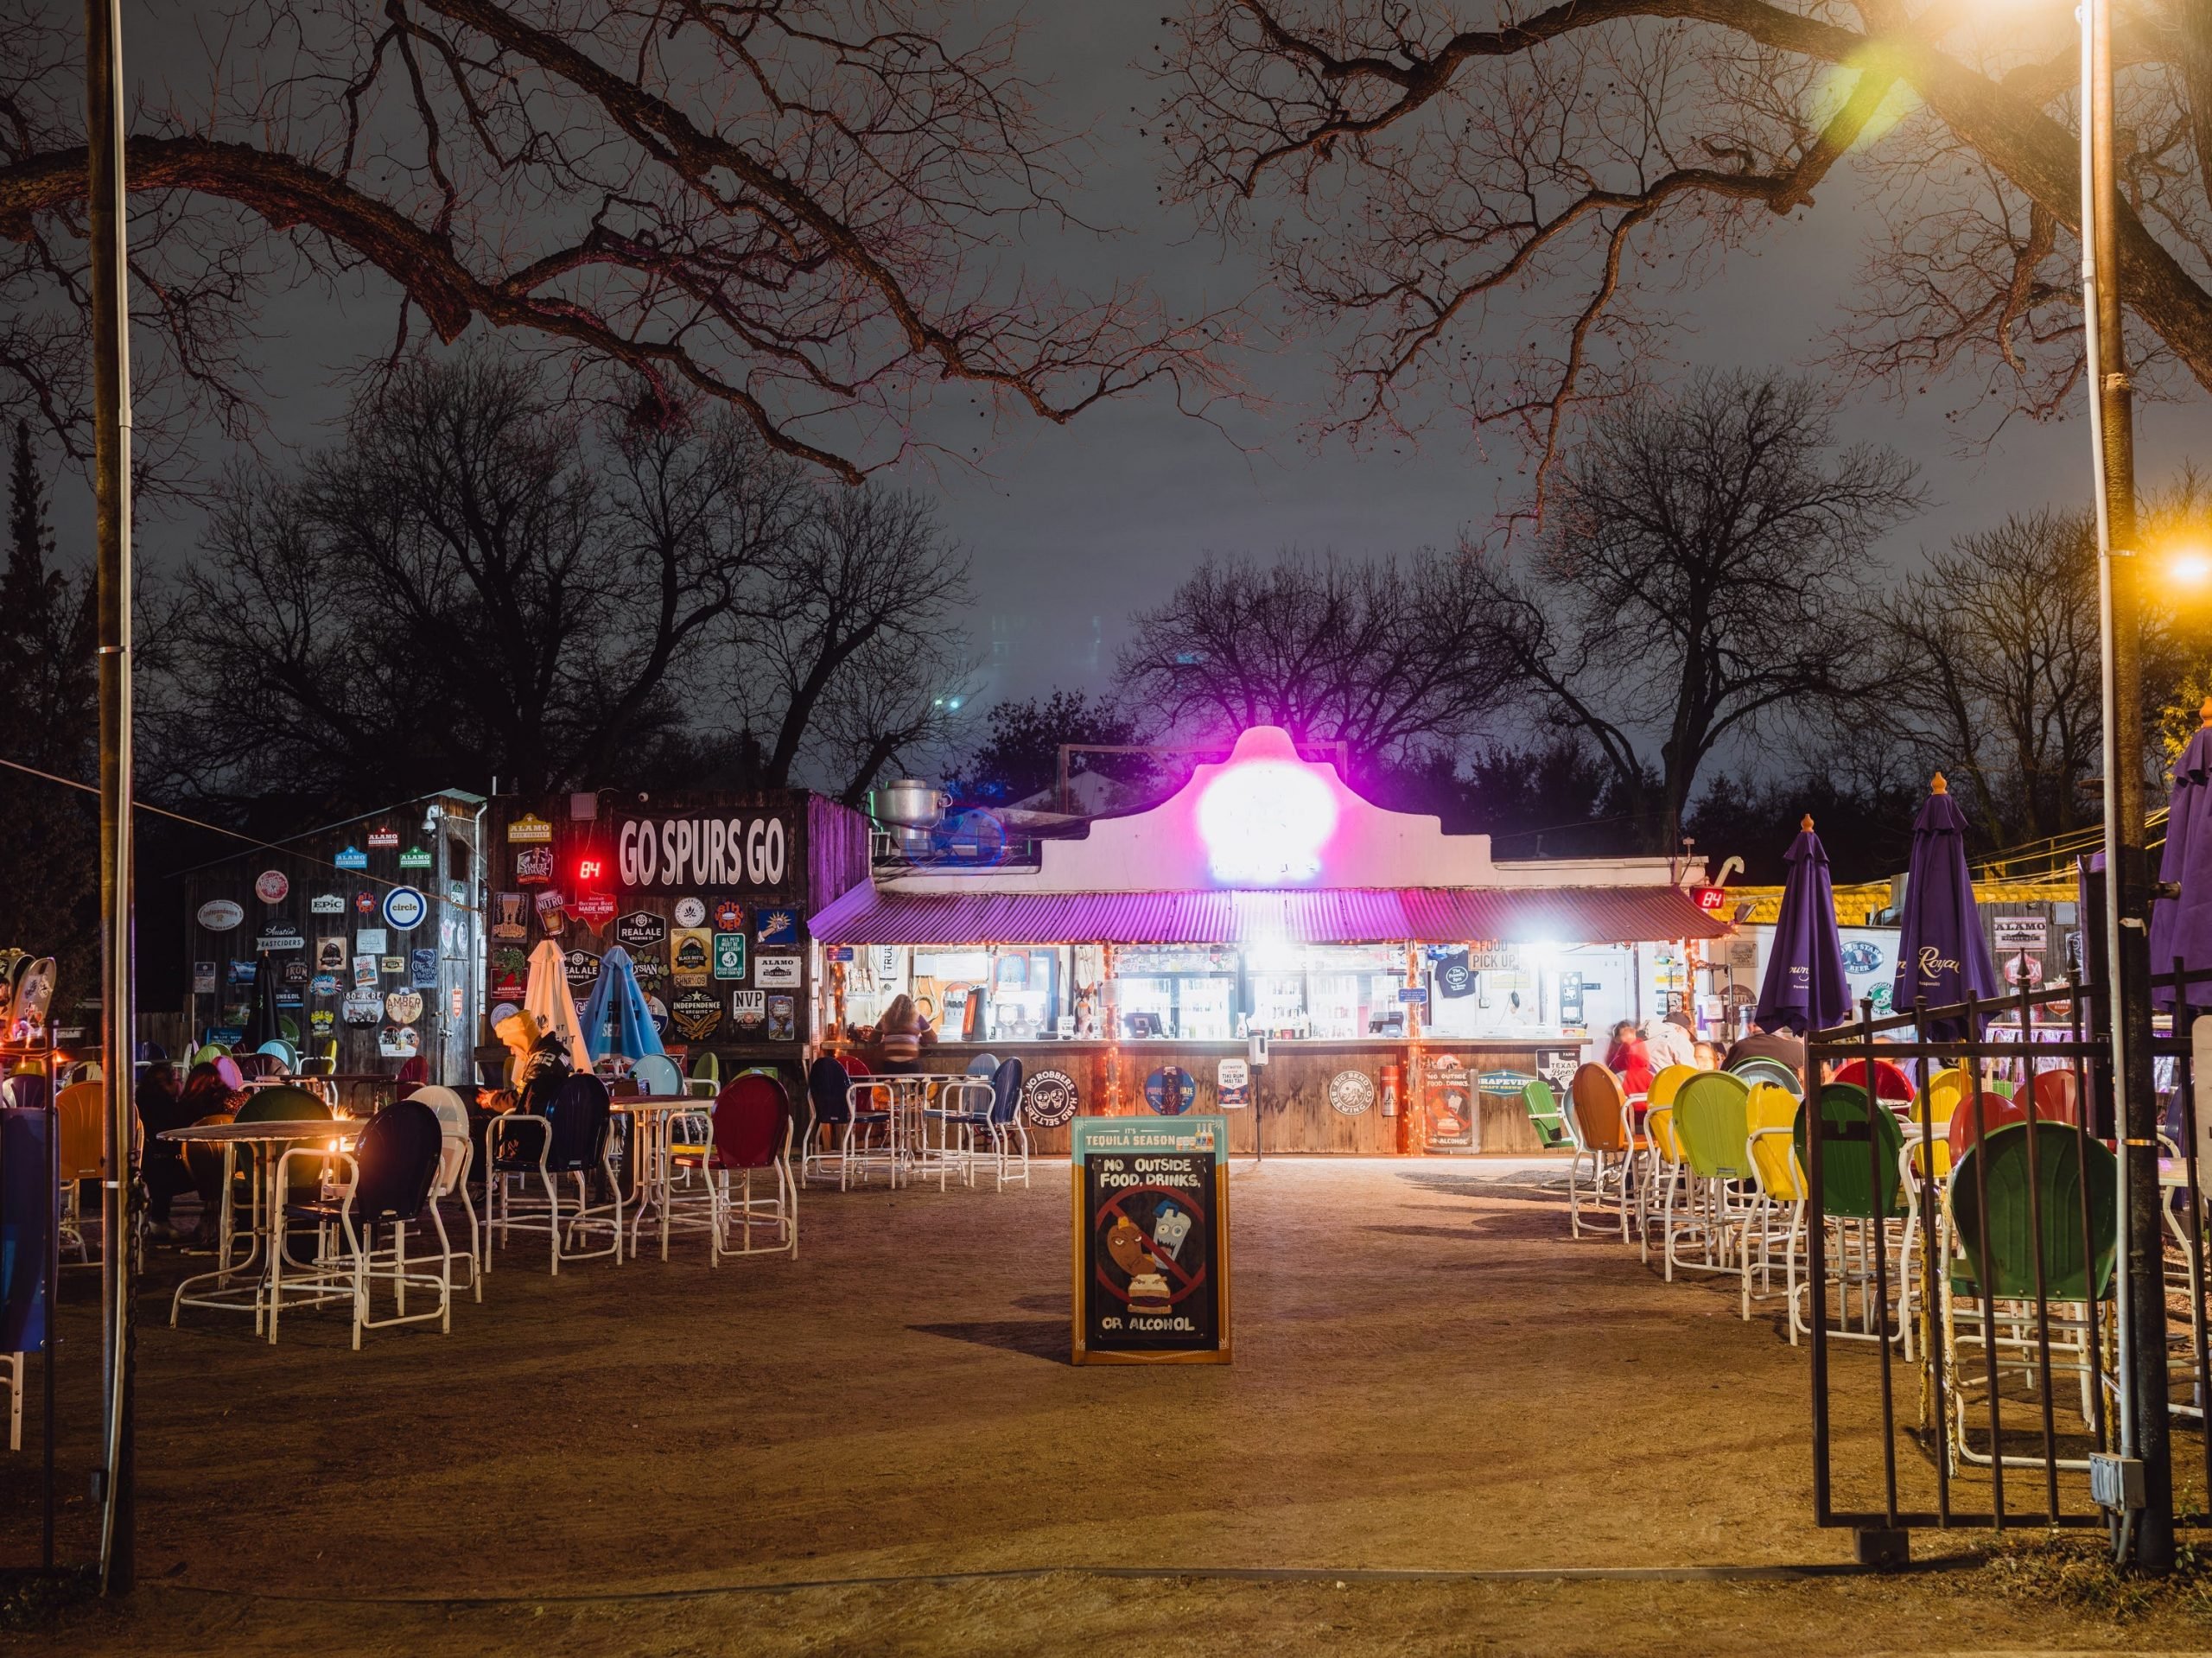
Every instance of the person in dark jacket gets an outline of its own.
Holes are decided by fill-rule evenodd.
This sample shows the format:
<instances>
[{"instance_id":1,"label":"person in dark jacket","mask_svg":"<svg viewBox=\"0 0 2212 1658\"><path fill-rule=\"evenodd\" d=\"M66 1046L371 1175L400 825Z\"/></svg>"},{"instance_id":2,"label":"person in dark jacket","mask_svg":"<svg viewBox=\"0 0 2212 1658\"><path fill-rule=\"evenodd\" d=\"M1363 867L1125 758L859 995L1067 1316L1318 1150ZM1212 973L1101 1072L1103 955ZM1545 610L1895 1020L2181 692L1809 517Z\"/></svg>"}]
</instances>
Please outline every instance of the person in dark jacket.
<instances>
[{"instance_id":1,"label":"person in dark jacket","mask_svg":"<svg viewBox=\"0 0 2212 1658\"><path fill-rule=\"evenodd\" d=\"M1731 1067L1745 1058L1764 1058L1775 1060L1802 1074L1806 1060L1805 1045L1801 1039L1784 1029L1772 1032L1756 1031L1737 1041L1728 1051L1725 1063Z\"/></svg>"},{"instance_id":2,"label":"person in dark jacket","mask_svg":"<svg viewBox=\"0 0 2212 1658\"><path fill-rule=\"evenodd\" d=\"M187 1242L200 1247L212 1247L219 1223L223 1162L220 1149L209 1145L183 1146L156 1138L169 1129L206 1122L230 1121L246 1096L229 1084L215 1064L205 1062L193 1065L179 1088L172 1067L164 1063L151 1066L137 1088L135 1101L145 1136L142 1168L149 1195L149 1235L157 1241L177 1241L180 1237L170 1219L174 1198L186 1191L196 1191L201 1205L198 1229Z\"/></svg>"}]
</instances>

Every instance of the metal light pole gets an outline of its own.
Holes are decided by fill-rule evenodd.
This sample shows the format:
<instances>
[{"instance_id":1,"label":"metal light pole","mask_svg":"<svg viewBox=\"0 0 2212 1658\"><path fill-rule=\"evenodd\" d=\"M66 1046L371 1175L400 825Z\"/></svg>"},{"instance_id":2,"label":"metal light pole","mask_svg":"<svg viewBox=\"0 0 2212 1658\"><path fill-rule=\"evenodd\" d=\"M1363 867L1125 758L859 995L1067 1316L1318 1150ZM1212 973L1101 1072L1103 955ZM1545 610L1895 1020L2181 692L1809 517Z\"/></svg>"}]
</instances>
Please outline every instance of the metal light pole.
<instances>
[{"instance_id":1,"label":"metal light pole","mask_svg":"<svg viewBox=\"0 0 2212 1658\"><path fill-rule=\"evenodd\" d=\"M106 1153L103 1181L103 1452L98 1478L102 1509L100 1573L103 1592L130 1589L135 1576L130 1173L134 1068L130 613L130 410L125 246L124 109L119 0L86 0L86 101L95 410L103 1045Z\"/></svg>"},{"instance_id":2,"label":"metal light pole","mask_svg":"<svg viewBox=\"0 0 2212 1658\"><path fill-rule=\"evenodd\" d=\"M2117 228L2119 199L2113 149L2115 86L2111 48L2111 0L2082 0L2082 234L2086 358L2094 467L2100 587L2107 955L2112 981L2107 1001L2115 1087L2122 1233L2119 1274L2122 1453L2142 1463L2145 1507L2136 1521L2135 1559L2148 1570L2167 1572L2174 1560L2163 1248L2157 1166L2158 1118L2151 1057L2148 863L2145 851L2137 543L2131 388L2126 364Z\"/></svg>"}]
</instances>

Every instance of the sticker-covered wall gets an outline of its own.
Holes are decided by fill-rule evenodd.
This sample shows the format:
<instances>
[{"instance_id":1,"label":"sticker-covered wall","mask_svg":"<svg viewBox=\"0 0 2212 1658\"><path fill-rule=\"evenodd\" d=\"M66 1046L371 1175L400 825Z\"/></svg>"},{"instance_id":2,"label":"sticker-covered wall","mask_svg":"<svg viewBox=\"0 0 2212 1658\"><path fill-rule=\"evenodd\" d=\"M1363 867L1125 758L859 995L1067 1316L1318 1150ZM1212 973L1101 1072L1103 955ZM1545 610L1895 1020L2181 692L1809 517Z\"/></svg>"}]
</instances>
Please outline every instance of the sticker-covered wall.
<instances>
[{"instance_id":1,"label":"sticker-covered wall","mask_svg":"<svg viewBox=\"0 0 2212 1658\"><path fill-rule=\"evenodd\" d=\"M467 1082L482 1006L483 922L476 851L483 797L454 791L293 838L277 849L251 850L184 872L189 971L185 1016L195 1039L242 1045L251 1026L262 975L269 975L279 1028L306 1056L334 1055L340 1076L393 1076L408 1059L421 1058L427 1082Z\"/></svg>"}]
</instances>

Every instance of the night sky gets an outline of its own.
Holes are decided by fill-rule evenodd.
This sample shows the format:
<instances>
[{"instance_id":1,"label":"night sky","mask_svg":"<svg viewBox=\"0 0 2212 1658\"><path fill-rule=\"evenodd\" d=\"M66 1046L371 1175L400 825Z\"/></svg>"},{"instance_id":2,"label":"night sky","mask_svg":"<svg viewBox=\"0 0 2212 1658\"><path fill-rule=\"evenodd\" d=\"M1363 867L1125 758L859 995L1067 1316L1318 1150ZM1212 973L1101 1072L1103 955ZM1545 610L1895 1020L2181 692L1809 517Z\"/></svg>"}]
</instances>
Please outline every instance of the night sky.
<instances>
[{"instance_id":1,"label":"night sky","mask_svg":"<svg viewBox=\"0 0 2212 1658\"><path fill-rule=\"evenodd\" d=\"M1487 530L1522 487L1510 438L1439 425L1421 441L1360 454L1304 447L1298 430L1325 394L1324 349L1316 342L1241 363L1263 407L1216 410L1225 433L1182 416L1160 396L1103 406L1061 429L1020 420L995 430L959 389L944 397L925 429L963 451L976 445L976 469L913 462L887 476L940 493L950 527L973 554L978 602L970 639L986 664L984 692L1022 696L1061 684L1103 685L1132 608L1154 602L1205 551L1267 553L1290 545L1359 555L1452 543L1463 526ZM1252 261L1154 200L1160 143L1140 135L1159 92L1135 64L1161 37L1157 5L1090 0L1033 7L1026 60L1051 86L1058 122L1092 133L1095 151L1077 207L1091 221L1124 227L1103 246L1086 233L1034 231L1020 254L1033 268L1096 281L1106 272L1143 271L1182 308L1224 304L1251 292L1259 275ZM1999 424L2000 410L1986 405L1951 422L1945 413L1971 404L1974 387L1936 384L1904 402L1870 392L1840 406L1842 435L1890 442L1919 461L1932 497L1929 511L1884 544L1891 564L2011 511L2087 499L2087 422ZM1762 239L1684 307L1693 324L1669 341L1680 359L1752 369L1818 367L1869 227L1847 164L1802 219L1771 221ZM380 283L335 295L315 287L271 305L263 324L271 451L322 441L343 400L334 374L389 344L393 296ZM2189 452L2212 454L2205 403L2142 410L2142 480L2154 488ZM157 568L189 555L196 522L173 512L142 524L141 556ZM176 26L176 8L129 4L124 19L139 41ZM73 480L57 514L66 534L83 546L90 518Z\"/></svg>"}]
</instances>

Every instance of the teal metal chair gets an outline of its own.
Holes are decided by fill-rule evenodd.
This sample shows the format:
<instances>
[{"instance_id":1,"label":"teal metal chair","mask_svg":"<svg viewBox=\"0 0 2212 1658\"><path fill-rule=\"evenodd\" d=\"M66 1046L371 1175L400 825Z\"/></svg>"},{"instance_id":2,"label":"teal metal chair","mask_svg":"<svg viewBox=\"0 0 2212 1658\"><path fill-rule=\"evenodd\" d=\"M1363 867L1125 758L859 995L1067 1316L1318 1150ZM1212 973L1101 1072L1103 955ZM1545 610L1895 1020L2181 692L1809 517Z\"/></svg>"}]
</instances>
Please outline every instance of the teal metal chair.
<instances>
[{"instance_id":1,"label":"teal metal chair","mask_svg":"<svg viewBox=\"0 0 2212 1658\"><path fill-rule=\"evenodd\" d=\"M1907 1358L1913 1354L1912 1335L1904 1312L1910 1263L1904 1253L1909 1206L1904 1191L1902 1129L1891 1112L1871 1102L1866 1089L1855 1084L1831 1083L1822 1088L1818 1100L1823 1127L1819 1192L1825 1225L1829 1229L1827 1272L1840 1290L1839 1324L1829 1334L1850 1339L1899 1340ZM1813 1165L1808 1145L1808 1106L1801 1104L1793 1128L1792 1147L1810 1185ZM1794 1297L1790 1307L1792 1337L1810 1332ZM1801 1287L1808 1298L1818 1294L1825 1309L1827 1286L1808 1280ZM1878 1274L1873 1251L1894 1252L1894 1257ZM1881 1275L1886 1275L1887 1302L1876 1308L1876 1293ZM1852 1328L1851 1308L1853 1290L1859 1297L1859 1328Z\"/></svg>"}]
</instances>

